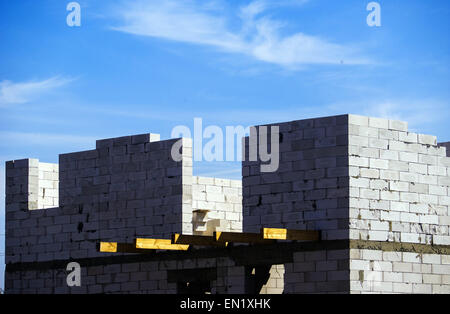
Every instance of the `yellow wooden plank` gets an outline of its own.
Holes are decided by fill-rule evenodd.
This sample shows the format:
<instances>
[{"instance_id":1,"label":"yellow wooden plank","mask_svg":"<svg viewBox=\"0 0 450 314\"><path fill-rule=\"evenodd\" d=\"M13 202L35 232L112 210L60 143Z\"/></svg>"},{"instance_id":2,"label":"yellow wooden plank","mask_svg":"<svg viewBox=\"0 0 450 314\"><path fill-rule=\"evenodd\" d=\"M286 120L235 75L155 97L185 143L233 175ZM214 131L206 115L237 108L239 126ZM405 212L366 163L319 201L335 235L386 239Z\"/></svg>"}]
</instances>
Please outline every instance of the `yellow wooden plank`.
<instances>
[{"instance_id":1,"label":"yellow wooden plank","mask_svg":"<svg viewBox=\"0 0 450 314\"><path fill-rule=\"evenodd\" d=\"M227 242L248 243L269 243L274 241L270 240L264 239L262 235L258 233L246 233L226 232L215 232L214 234L216 241L223 242Z\"/></svg>"},{"instance_id":2,"label":"yellow wooden plank","mask_svg":"<svg viewBox=\"0 0 450 314\"><path fill-rule=\"evenodd\" d=\"M137 238L136 241L136 248L141 249L148 249L169 250L182 250L184 251L188 250L189 246L190 245L172 244L172 240L162 239L153 239L141 238Z\"/></svg>"},{"instance_id":3,"label":"yellow wooden plank","mask_svg":"<svg viewBox=\"0 0 450 314\"><path fill-rule=\"evenodd\" d=\"M320 240L320 232L318 231L298 230L278 228L262 228L262 234L264 239L288 240L309 241L316 241Z\"/></svg>"},{"instance_id":4,"label":"yellow wooden plank","mask_svg":"<svg viewBox=\"0 0 450 314\"><path fill-rule=\"evenodd\" d=\"M140 249L136 248L134 244L128 243L105 242L104 242L100 242L100 246L99 250L100 252L119 253L148 253L149 251L144 249Z\"/></svg>"},{"instance_id":5,"label":"yellow wooden plank","mask_svg":"<svg viewBox=\"0 0 450 314\"><path fill-rule=\"evenodd\" d=\"M287 229L277 228L262 228L262 234L264 239L269 239L286 240L287 238Z\"/></svg>"},{"instance_id":6,"label":"yellow wooden plank","mask_svg":"<svg viewBox=\"0 0 450 314\"><path fill-rule=\"evenodd\" d=\"M188 235L177 234L173 234L172 244L198 245L209 246L226 246L226 243L222 242L217 242L213 236Z\"/></svg>"},{"instance_id":7,"label":"yellow wooden plank","mask_svg":"<svg viewBox=\"0 0 450 314\"><path fill-rule=\"evenodd\" d=\"M263 238L266 239L271 239L286 240L287 238L287 229L275 228L263 228L262 230Z\"/></svg>"},{"instance_id":8,"label":"yellow wooden plank","mask_svg":"<svg viewBox=\"0 0 450 314\"><path fill-rule=\"evenodd\" d=\"M110 252L114 253L117 252L117 243L115 242L100 242L100 247L99 251L102 252Z\"/></svg>"}]
</instances>

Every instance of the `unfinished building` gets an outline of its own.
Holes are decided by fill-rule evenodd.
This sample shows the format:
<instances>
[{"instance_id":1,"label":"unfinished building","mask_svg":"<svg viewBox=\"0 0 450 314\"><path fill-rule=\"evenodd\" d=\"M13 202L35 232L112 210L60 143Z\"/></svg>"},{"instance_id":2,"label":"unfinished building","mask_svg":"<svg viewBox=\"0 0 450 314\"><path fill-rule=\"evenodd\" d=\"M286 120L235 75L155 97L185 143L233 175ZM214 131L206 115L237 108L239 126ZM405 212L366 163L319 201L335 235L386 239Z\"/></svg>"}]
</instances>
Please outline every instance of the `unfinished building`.
<instances>
[{"instance_id":1,"label":"unfinished building","mask_svg":"<svg viewBox=\"0 0 450 314\"><path fill-rule=\"evenodd\" d=\"M450 151L447 144L438 144L436 137L408 132L407 122L351 115L343 115L273 124L280 127L280 162L277 172L260 172L261 161L243 161L241 181L192 176L192 140L181 139L181 160L173 161L170 150L179 139L161 141L158 134L149 134L99 140L94 150L59 155L59 164L41 163L35 159L11 161L6 164L6 258L5 293L365 293L450 293ZM81 267L81 286L68 286L66 265L76 261ZM146 249L146 241L154 239L166 240L159 246Z\"/></svg>"}]
</instances>

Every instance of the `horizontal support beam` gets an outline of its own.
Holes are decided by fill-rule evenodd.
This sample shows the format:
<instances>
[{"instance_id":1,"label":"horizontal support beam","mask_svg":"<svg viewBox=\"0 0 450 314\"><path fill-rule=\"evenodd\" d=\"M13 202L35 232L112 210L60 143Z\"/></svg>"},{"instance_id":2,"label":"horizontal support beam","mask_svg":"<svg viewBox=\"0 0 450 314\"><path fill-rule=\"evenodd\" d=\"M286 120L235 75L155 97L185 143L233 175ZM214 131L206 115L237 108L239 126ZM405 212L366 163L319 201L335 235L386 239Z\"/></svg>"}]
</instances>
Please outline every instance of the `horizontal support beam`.
<instances>
[{"instance_id":1,"label":"horizontal support beam","mask_svg":"<svg viewBox=\"0 0 450 314\"><path fill-rule=\"evenodd\" d=\"M116 242L100 242L99 252L109 252L113 253L118 252L117 247L118 247L118 243Z\"/></svg>"},{"instance_id":2,"label":"horizontal support beam","mask_svg":"<svg viewBox=\"0 0 450 314\"><path fill-rule=\"evenodd\" d=\"M215 232L214 235L216 241L223 242L227 242L248 243L270 243L275 241L271 240L264 239L262 235L258 233L246 233L226 232Z\"/></svg>"},{"instance_id":3,"label":"horizontal support beam","mask_svg":"<svg viewBox=\"0 0 450 314\"><path fill-rule=\"evenodd\" d=\"M112 253L148 253L148 250L136 248L134 244L127 243L107 242L100 242L99 252Z\"/></svg>"},{"instance_id":4,"label":"horizontal support beam","mask_svg":"<svg viewBox=\"0 0 450 314\"><path fill-rule=\"evenodd\" d=\"M100 242L100 252L107 252L114 253L118 252L125 253L144 253L148 250L173 250L184 251L188 250L190 245L209 246L215 246L224 247L233 242L240 243L245 243L268 244L273 243L277 240L310 241L319 241L321 238L321 231L295 230L280 228L262 228L260 233L218 232L214 232L213 236L188 235L178 234L174 234L172 240L162 239L136 238L135 245L131 244L112 242Z\"/></svg>"},{"instance_id":5,"label":"horizontal support beam","mask_svg":"<svg viewBox=\"0 0 450 314\"><path fill-rule=\"evenodd\" d=\"M227 243L221 242L217 242L213 236L205 236L193 235L173 234L172 244L198 245L209 246L219 246L223 247L227 245Z\"/></svg>"},{"instance_id":6,"label":"horizontal support beam","mask_svg":"<svg viewBox=\"0 0 450 314\"><path fill-rule=\"evenodd\" d=\"M264 239L285 240L311 241L320 241L320 231L297 230L278 228L262 228L262 234Z\"/></svg>"},{"instance_id":7,"label":"horizontal support beam","mask_svg":"<svg viewBox=\"0 0 450 314\"><path fill-rule=\"evenodd\" d=\"M171 240L163 239L153 239L137 238L136 241L136 248L140 249L144 249L169 250L179 250L184 251L188 250L189 246L189 245L174 244L173 245Z\"/></svg>"}]
</instances>

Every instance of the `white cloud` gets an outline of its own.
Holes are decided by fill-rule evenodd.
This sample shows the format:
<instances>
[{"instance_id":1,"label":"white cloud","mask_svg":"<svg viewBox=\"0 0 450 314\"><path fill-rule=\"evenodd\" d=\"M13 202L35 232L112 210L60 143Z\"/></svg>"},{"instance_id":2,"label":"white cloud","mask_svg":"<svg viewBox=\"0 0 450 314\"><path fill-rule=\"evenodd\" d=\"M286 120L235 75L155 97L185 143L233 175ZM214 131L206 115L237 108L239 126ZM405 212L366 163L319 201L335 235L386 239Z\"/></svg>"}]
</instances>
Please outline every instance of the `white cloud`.
<instances>
[{"instance_id":1,"label":"white cloud","mask_svg":"<svg viewBox=\"0 0 450 314\"><path fill-rule=\"evenodd\" d=\"M320 105L305 106L301 103L284 108L281 110L277 108L269 109L252 108L238 109L229 109L222 111L216 111L212 114L205 113L199 114L204 120L206 124L210 122L231 125L241 124L245 126L267 124L297 120L346 114L354 114L396 120L407 121L410 127L410 131L415 132L433 131L437 125L443 125L450 117L450 113L447 102L442 100L421 98L422 99L377 99L368 101L354 100L355 99L342 102ZM185 116L189 116L187 112Z\"/></svg>"},{"instance_id":2,"label":"white cloud","mask_svg":"<svg viewBox=\"0 0 450 314\"><path fill-rule=\"evenodd\" d=\"M421 127L428 129L429 126L433 126L437 123L442 123L448 120L449 116L448 109L448 105L445 101L441 101L432 99L420 99L418 100L389 100L377 102L370 105L366 105L362 111L364 115L374 116L389 119L395 119L405 121L410 125L410 131L420 131Z\"/></svg>"},{"instance_id":3,"label":"white cloud","mask_svg":"<svg viewBox=\"0 0 450 314\"><path fill-rule=\"evenodd\" d=\"M408 122L409 132L422 133L429 133L435 135L442 136L442 140L446 140L447 133L444 126L446 122L450 119L450 113L448 109L448 102L444 100L428 98L410 99L405 98L401 99L394 98L390 99L380 99L370 100L351 100L347 102L340 102L321 107L322 111L325 115L344 114L354 114L373 117L383 118L391 120L398 120Z\"/></svg>"},{"instance_id":4,"label":"white cloud","mask_svg":"<svg viewBox=\"0 0 450 314\"><path fill-rule=\"evenodd\" d=\"M24 104L34 100L41 95L50 91L56 88L65 85L73 79L63 78L56 76L58 77L52 77L48 79L40 81L18 82L17 83L6 80L0 82L0 107L4 107L10 105Z\"/></svg>"},{"instance_id":5,"label":"white cloud","mask_svg":"<svg viewBox=\"0 0 450 314\"><path fill-rule=\"evenodd\" d=\"M132 34L166 39L175 41L214 47L226 52L237 53L265 62L293 68L308 64L367 64L372 62L359 54L358 49L350 45L345 45L329 42L317 36L312 36L299 32L289 35L281 35L280 31L283 27L284 23L272 19L266 14L268 10L280 6L304 4L307 0L287 1L254 1L234 12L224 9L220 2L174 1L160 1L156 0L148 1L135 0L124 5L116 13L122 25L113 27L114 30ZM232 27L231 22L238 18L240 26L238 30Z\"/></svg>"},{"instance_id":6,"label":"white cloud","mask_svg":"<svg viewBox=\"0 0 450 314\"><path fill-rule=\"evenodd\" d=\"M126 7L121 9L119 13L125 25L112 28L119 31L139 35L163 38L171 40L208 45L234 51L238 51L244 49L243 44L238 36L228 31L226 27L226 20L222 17L218 16L214 14L215 10L214 6L203 7L194 5L191 1L176 2L174 1L150 1L148 2L136 1L128 3Z\"/></svg>"}]
</instances>

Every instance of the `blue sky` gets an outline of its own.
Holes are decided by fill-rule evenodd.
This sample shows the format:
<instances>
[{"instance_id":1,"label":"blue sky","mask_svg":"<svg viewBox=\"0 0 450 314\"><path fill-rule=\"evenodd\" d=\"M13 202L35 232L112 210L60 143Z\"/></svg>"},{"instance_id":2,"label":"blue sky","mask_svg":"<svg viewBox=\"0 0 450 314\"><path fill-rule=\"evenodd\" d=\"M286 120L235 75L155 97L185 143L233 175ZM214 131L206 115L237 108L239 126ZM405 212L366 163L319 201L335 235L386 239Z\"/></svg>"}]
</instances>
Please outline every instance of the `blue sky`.
<instances>
[{"instance_id":1,"label":"blue sky","mask_svg":"<svg viewBox=\"0 0 450 314\"><path fill-rule=\"evenodd\" d=\"M95 139L150 132L159 133L163 139L170 138L171 129L180 124L192 126L194 117L203 117L203 125L249 125L347 113L359 114L407 120L412 131L436 135L439 141L450 141L449 117L450 6L449 1L397 0L381 1L381 27L369 27L366 22L368 0L330 1L326 0L234 1L147 1L81 0L81 27L69 27L66 23L68 1L36 0L0 1L0 196L0 259L4 251L4 161L23 158L37 158L44 162L57 162L60 153L91 149L95 146ZM239 178L239 163L203 163L195 164L194 174Z\"/></svg>"}]
</instances>

